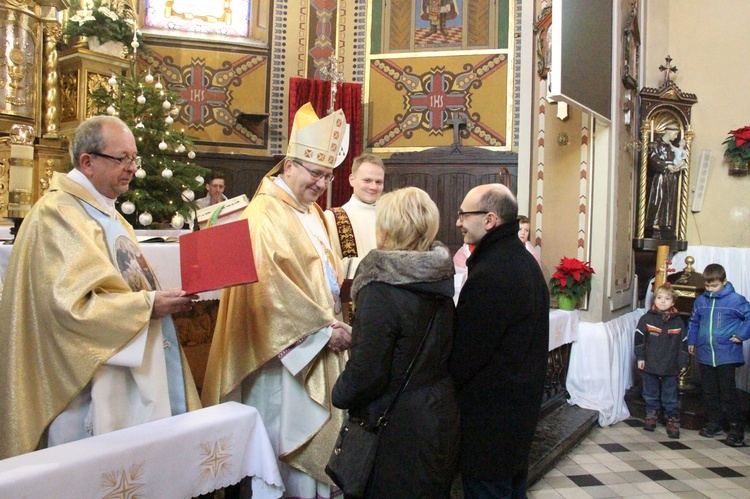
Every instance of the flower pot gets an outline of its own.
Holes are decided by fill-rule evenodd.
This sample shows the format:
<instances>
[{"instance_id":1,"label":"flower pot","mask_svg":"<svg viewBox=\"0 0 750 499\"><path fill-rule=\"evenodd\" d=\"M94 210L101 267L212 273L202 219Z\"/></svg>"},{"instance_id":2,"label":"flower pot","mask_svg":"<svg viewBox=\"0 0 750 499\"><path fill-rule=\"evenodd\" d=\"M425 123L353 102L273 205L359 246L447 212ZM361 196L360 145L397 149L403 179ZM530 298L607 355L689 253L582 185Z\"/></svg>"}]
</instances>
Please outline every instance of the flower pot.
<instances>
[{"instance_id":1,"label":"flower pot","mask_svg":"<svg viewBox=\"0 0 750 499\"><path fill-rule=\"evenodd\" d=\"M116 57L122 57L125 46L122 42L111 40L100 44L98 37L94 36L90 36L88 39L88 46L91 51L102 53Z\"/></svg>"},{"instance_id":2,"label":"flower pot","mask_svg":"<svg viewBox=\"0 0 750 499\"><path fill-rule=\"evenodd\" d=\"M568 295L559 294L557 297L558 304L558 308L561 310L571 311L575 309L577 303L577 299L572 297L566 296Z\"/></svg>"}]
</instances>

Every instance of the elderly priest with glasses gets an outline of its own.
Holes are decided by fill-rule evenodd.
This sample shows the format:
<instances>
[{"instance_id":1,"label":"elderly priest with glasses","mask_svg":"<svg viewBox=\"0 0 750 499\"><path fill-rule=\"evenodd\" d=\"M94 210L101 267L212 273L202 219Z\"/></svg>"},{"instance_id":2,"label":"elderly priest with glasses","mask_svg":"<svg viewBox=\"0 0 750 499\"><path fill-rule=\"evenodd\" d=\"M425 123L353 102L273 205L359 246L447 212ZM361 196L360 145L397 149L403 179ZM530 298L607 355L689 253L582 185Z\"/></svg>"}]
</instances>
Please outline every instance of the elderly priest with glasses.
<instances>
[{"instance_id":1,"label":"elderly priest with glasses","mask_svg":"<svg viewBox=\"0 0 750 499\"><path fill-rule=\"evenodd\" d=\"M34 205L23 222L10 257L0 312L0 356L3 360L0 373L0 459L179 414L201 407L193 380L180 346L170 314L190 308L193 297L180 290L161 291L138 247L132 227L115 211L115 199L126 190L140 160L133 135L125 123L115 117L95 116L80 124L69 147L73 169L69 174L54 173L49 192ZM133 272L140 274L138 279L128 279Z\"/></svg>"},{"instance_id":2,"label":"elderly priest with glasses","mask_svg":"<svg viewBox=\"0 0 750 499\"><path fill-rule=\"evenodd\" d=\"M319 120L310 104L305 104L295 115L286 157L265 177L243 215L249 225L258 282L227 289L222 296L202 393L203 402L206 406L232 400L256 407L262 418L279 461L279 467L285 487L285 497L310 498L329 498L331 482L324 471L343 419L342 413L331 406L330 391L343 367L342 353L349 347L350 328L341 322L341 306L339 298L340 262L333 254L323 213L316 201L330 184L346 126L344 115L340 110Z\"/></svg>"}]
</instances>

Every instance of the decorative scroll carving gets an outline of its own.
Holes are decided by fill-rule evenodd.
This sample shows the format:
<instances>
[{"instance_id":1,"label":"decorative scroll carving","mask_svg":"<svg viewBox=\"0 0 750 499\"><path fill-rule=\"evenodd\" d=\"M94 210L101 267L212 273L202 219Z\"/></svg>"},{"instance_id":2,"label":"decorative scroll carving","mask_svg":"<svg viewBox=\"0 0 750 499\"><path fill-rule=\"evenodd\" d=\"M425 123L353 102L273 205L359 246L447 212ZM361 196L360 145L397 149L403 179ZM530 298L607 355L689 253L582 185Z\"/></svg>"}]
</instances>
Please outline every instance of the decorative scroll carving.
<instances>
[{"instance_id":1,"label":"decorative scroll carving","mask_svg":"<svg viewBox=\"0 0 750 499\"><path fill-rule=\"evenodd\" d=\"M92 96L93 93L100 88L111 89L111 88L108 82L109 77L100 74L90 73L88 75L88 83L87 87L88 91L86 98L86 118L100 113Z\"/></svg>"},{"instance_id":2,"label":"decorative scroll carving","mask_svg":"<svg viewBox=\"0 0 750 499\"><path fill-rule=\"evenodd\" d=\"M77 104L78 96L78 71L63 74L60 78L60 97L61 117L62 121L67 121L78 120Z\"/></svg>"}]
</instances>

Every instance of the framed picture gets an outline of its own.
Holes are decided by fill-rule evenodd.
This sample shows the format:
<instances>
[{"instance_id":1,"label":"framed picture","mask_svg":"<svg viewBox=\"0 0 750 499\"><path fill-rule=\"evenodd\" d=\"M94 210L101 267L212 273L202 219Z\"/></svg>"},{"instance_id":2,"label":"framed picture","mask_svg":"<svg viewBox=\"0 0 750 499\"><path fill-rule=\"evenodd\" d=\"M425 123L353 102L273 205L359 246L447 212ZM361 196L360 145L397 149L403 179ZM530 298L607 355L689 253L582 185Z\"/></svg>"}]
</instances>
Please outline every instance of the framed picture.
<instances>
[{"instance_id":1,"label":"framed picture","mask_svg":"<svg viewBox=\"0 0 750 499\"><path fill-rule=\"evenodd\" d=\"M634 3L631 13L627 19L623 33L624 60L624 64L622 80L625 87L629 89L637 90L638 82L638 66L639 58L640 36L638 24L637 8L637 4Z\"/></svg>"}]
</instances>

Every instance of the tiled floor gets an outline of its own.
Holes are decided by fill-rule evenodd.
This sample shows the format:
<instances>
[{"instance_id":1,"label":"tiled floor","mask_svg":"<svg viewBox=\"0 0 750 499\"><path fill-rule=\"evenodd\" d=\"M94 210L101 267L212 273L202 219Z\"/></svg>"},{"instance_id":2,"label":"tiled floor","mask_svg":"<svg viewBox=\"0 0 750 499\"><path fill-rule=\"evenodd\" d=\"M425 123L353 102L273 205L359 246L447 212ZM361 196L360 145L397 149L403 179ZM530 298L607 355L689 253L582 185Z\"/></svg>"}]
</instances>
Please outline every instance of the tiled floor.
<instances>
[{"instance_id":1,"label":"tiled floor","mask_svg":"<svg viewBox=\"0 0 750 499\"><path fill-rule=\"evenodd\" d=\"M612 498L617 497L640 498L750 498L750 447L732 448L721 442L724 436L710 439L699 436L697 431L682 429L680 439L667 438L664 427L659 426L655 432L644 432L642 420L632 418L605 428L595 428L584 441L565 457L528 491L529 498Z\"/></svg>"}]
</instances>

